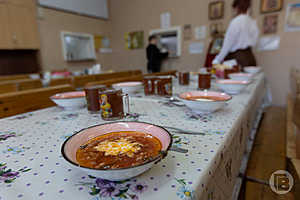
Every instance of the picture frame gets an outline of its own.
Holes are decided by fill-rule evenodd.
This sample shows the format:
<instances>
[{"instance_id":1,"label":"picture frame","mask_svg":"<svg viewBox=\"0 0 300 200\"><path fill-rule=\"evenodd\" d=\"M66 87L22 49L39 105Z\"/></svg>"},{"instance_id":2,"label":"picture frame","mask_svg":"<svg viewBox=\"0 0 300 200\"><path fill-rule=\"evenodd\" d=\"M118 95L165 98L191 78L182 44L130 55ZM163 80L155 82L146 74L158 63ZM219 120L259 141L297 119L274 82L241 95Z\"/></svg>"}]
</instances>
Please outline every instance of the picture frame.
<instances>
[{"instance_id":1,"label":"picture frame","mask_svg":"<svg viewBox=\"0 0 300 200\"><path fill-rule=\"evenodd\" d=\"M275 14L271 15L266 15L263 19L263 34L275 34L277 32L278 22L278 14Z\"/></svg>"},{"instance_id":2,"label":"picture frame","mask_svg":"<svg viewBox=\"0 0 300 200\"><path fill-rule=\"evenodd\" d=\"M224 18L224 1L215 1L217 2L213 2L209 3L209 9L208 7L209 11L208 16L210 20L215 20Z\"/></svg>"},{"instance_id":3,"label":"picture frame","mask_svg":"<svg viewBox=\"0 0 300 200\"><path fill-rule=\"evenodd\" d=\"M292 4L288 4L286 13L285 26L285 31L288 32L300 31L300 3L290 3Z\"/></svg>"},{"instance_id":4,"label":"picture frame","mask_svg":"<svg viewBox=\"0 0 300 200\"><path fill-rule=\"evenodd\" d=\"M262 14L267 13L277 12L280 11L283 7L283 0L261 0L261 12Z\"/></svg>"},{"instance_id":5,"label":"picture frame","mask_svg":"<svg viewBox=\"0 0 300 200\"><path fill-rule=\"evenodd\" d=\"M144 31L133 31L135 32L131 32L125 33L125 43L126 49L132 50L135 49L139 49L144 48Z\"/></svg>"}]
</instances>

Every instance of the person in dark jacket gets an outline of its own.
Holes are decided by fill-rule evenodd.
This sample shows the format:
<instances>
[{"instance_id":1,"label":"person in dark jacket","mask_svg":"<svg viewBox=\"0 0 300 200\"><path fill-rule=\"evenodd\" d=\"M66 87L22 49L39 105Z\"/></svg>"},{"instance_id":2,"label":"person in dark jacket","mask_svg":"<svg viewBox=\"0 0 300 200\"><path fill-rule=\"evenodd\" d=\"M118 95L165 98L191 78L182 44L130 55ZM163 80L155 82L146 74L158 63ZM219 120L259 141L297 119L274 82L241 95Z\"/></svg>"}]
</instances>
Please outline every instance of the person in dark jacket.
<instances>
[{"instance_id":1,"label":"person in dark jacket","mask_svg":"<svg viewBox=\"0 0 300 200\"><path fill-rule=\"evenodd\" d=\"M147 67L148 73L151 73L160 72L161 68L162 61L167 58L169 54L168 52L162 53L157 46L157 40L156 36L153 35L148 38L149 44L146 50L148 63L147 62Z\"/></svg>"}]
</instances>

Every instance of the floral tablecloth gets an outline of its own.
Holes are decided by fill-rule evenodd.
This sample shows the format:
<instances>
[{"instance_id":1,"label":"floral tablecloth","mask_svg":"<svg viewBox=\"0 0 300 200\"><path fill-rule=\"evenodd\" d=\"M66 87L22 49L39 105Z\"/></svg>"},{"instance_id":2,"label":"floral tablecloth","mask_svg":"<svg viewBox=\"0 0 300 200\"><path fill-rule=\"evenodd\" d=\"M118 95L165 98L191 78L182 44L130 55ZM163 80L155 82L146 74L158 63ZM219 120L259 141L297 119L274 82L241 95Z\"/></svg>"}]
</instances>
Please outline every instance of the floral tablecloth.
<instances>
[{"instance_id":1,"label":"floral tablecloth","mask_svg":"<svg viewBox=\"0 0 300 200\"><path fill-rule=\"evenodd\" d=\"M206 133L202 135L186 135L174 134L174 146L187 149L189 153L181 153L170 151L168 155L164 160L142 175L127 181L119 182L112 182L88 175L65 162L61 155L60 150L62 143L75 132L87 127L102 123L101 117L96 114L89 114L86 109L82 109L70 111L55 107L7 118L0 120L0 200L7 200L24 199L28 200L43 199L60 199L92 200L109 199L117 200L130 199L168 199L172 200L181 199L199 199L210 200L215 199L226 200L230 198L239 169L252 124L262 103L266 92L264 74L260 73L256 77L252 84L247 87L245 91L233 98L224 109L212 114L196 115L187 108L170 104L165 98L139 97L130 98L131 112L138 115L125 120L137 120L152 123L163 126L169 126ZM195 83L187 87L181 87L177 85L174 89L175 93L197 88Z\"/></svg>"}]
</instances>

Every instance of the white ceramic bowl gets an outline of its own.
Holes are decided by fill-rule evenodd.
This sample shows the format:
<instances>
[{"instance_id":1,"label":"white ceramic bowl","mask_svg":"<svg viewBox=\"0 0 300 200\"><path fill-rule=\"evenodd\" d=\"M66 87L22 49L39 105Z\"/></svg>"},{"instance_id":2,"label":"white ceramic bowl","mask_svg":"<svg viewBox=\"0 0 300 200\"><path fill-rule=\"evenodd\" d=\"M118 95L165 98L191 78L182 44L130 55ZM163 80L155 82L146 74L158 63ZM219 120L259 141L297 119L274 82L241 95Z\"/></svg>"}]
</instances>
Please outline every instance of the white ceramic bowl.
<instances>
[{"instance_id":1,"label":"white ceramic bowl","mask_svg":"<svg viewBox=\"0 0 300 200\"><path fill-rule=\"evenodd\" d=\"M247 73L232 73L228 75L230 79L240 81L251 81L253 77L253 74Z\"/></svg>"},{"instance_id":2,"label":"white ceramic bowl","mask_svg":"<svg viewBox=\"0 0 300 200\"><path fill-rule=\"evenodd\" d=\"M202 113L211 113L216 111L222 108L226 105L226 102L233 98L229 95L224 93L207 91L190 91L192 92L187 92L179 94L180 99L186 104L186 106L190 108L193 112L201 114ZM190 97L199 97L199 99L193 100L189 100L188 98ZM205 99L205 97L208 97L213 99L211 100Z\"/></svg>"},{"instance_id":3,"label":"white ceramic bowl","mask_svg":"<svg viewBox=\"0 0 300 200\"><path fill-rule=\"evenodd\" d=\"M239 94L243 89L247 87L250 83L249 81L245 81L229 80L217 80L216 82L216 86L223 91L229 94Z\"/></svg>"},{"instance_id":4,"label":"white ceramic bowl","mask_svg":"<svg viewBox=\"0 0 300 200\"><path fill-rule=\"evenodd\" d=\"M116 89L122 89L123 93L128 94L134 94L142 90L143 88L143 82L123 82L121 83L113 84L112 87Z\"/></svg>"},{"instance_id":5,"label":"white ceramic bowl","mask_svg":"<svg viewBox=\"0 0 300 200\"><path fill-rule=\"evenodd\" d=\"M80 108L84 106L85 106L86 102L85 96L85 92L83 91L77 91L73 92L69 92L56 94L50 97L51 100L59 106L64 108L67 109L71 109Z\"/></svg>"},{"instance_id":6,"label":"white ceramic bowl","mask_svg":"<svg viewBox=\"0 0 300 200\"><path fill-rule=\"evenodd\" d=\"M249 67L244 67L244 71L247 73L254 74L259 73L261 71L261 67L255 66L247 66Z\"/></svg>"},{"instance_id":7,"label":"white ceramic bowl","mask_svg":"<svg viewBox=\"0 0 300 200\"><path fill-rule=\"evenodd\" d=\"M152 124L140 122L113 122L105 124L98 125L82 130L68 138L62 145L61 152L65 160L70 164L77 169L84 171L90 175L104 179L113 181L117 181L126 180L139 175L143 173L153 167L153 165L157 163L166 156L168 151L172 144L172 138L170 133L166 129ZM76 153L78 149L82 145L89 141L91 139L101 135L107 134L113 132L119 132L122 131L135 131L150 134L154 136L160 140L162 145L161 156L159 156L153 160L140 165L135 166L127 168L117 169L109 169L105 170L101 169L97 169L80 166L79 165L76 159Z\"/></svg>"},{"instance_id":8,"label":"white ceramic bowl","mask_svg":"<svg viewBox=\"0 0 300 200\"><path fill-rule=\"evenodd\" d=\"M198 81L199 73L197 72L190 72L190 81L195 82L197 82Z\"/></svg>"}]
</instances>

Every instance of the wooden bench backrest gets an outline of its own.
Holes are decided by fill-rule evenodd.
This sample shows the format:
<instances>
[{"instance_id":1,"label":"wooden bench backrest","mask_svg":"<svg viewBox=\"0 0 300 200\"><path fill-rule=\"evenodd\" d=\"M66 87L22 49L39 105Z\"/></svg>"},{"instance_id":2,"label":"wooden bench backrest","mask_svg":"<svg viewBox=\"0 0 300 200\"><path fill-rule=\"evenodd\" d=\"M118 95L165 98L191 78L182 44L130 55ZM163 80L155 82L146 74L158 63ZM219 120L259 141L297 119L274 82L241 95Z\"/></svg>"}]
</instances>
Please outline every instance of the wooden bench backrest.
<instances>
[{"instance_id":1,"label":"wooden bench backrest","mask_svg":"<svg viewBox=\"0 0 300 200\"><path fill-rule=\"evenodd\" d=\"M110 73L105 73L93 75L89 75L74 77L73 82L74 87L77 88L81 88L85 86L87 84L91 82L102 81L111 79L124 77L136 75L140 75L143 73L139 70L133 70L131 71L116 72Z\"/></svg>"},{"instance_id":2,"label":"wooden bench backrest","mask_svg":"<svg viewBox=\"0 0 300 200\"><path fill-rule=\"evenodd\" d=\"M295 124L296 140L296 155L299 160L300 158L300 94L298 94L294 100L293 114L292 118L294 126Z\"/></svg>"},{"instance_id":3,"label":"wooden bench backrest","mask_svg":"<svg viewBox=\"0 0 300 200\"><path fill-rule=\"evenodd\" d=\"M42 84L40 80L38 79L21 79L17 80L13 80L5 81L0 82L0 94L2 94L12 92L27 90L32 89L41 88L42 86Z\"/></svg>"},{"instance_id":4,"label":"wooden bench backrest","mask_svg":"<svg viewBox=\"0 0 300 200\"><path fill-rule=\"evenodd\" d=\"M73 81L72 77L66 77L68 78L63 78L51 79L49 86L53 86L62 85L68 84L72 85L72 81Z\"/></svg>"},{"instance_id":5,"label":"wooden bench backrest","mask_svg":"<svg viewBox=\"0 0 300 200\"><path fill-rule=\"evenodd\" d=\"M18 89L18 85L15 83L4 83L0 82L0 94L2 94L12 92L16 92Z\"/></svg>"},{"instance_id":6,"label":"wooden bench backrest","mask_svg":"<svg viewBox=\"0 0 300 200\"><path fill-rule=\"evenodd\" d=\"M92 82L96 81L96 75L84 75L82 76L75 76L73 79L73 84L74 88L81 88L85 86L88 82Z\"/></svg>"},{"instance_id":7,"label":"wooden bench backrest","mask_svg":"<svg viewBox=\"0 0 300 200\"><path fill-rule=\"evenodd\" d=\"M30 79L30 76L26 74L21 74L23 75L10 75L0 76L0 82L3 81L15 80L24 79Z\"/></svg>"},{"instance_id":8,"label":"wooden bench backrest","mask_svg":"<svg viewBox=\"0 0 300 200\"><path fill-rule=\"evenodd\" d=\"M50 100L52 99L48 98L57 93L71 91L74 89L71 85L63 85L59 86L45 88L42 88L16 92L5 94L1 94L0 97L0 118L11 116L40 109L50 107L56 105Z\"/></svg>"},{"instance_id":9,"label":"wooden bench backrest","mask_svg":"<svg viewBox=\"0 0 300 200\"><path fill-rule=\"evenodd\" d=\"M127 77L138 75L142 75L142 71L140 70L135 70L131 71L124 71L120 72L106 73L96 75L96 81L102 81L112 79L118 78Z\"/></svg>"},{"instance_id":10,"label":"wooden bench backrest","mask_svg":"<svg viewBox=\"0 0 300 200\"><path fill-rule=\"evenodd\" d=\"M175 70L170 70L172 71L162 72L152 73L148 74L144 74L145 77L154 76L165 76L169 75L177 77L176 73L178 72Z\"/></svg>"},{"instance_id":11,"label":"wooden bench backrest","mask_svg":"<svg viewBox=\"0 0 300 200\"><path fill-rule=\"evenodd\" d=\"M295 68L292 68L290 72L290 86L292 97L294 98L298 95L296 94L300 94L300 70Z\"/></svg>"},{"instance_id":12,"label":"wooden bench backrest","mask_svg":"<svg viewBox=\"0 0 300 200\"><path fill-rule=\"evenodd\" d=\"M106 80L99 81L93 82L88 83L86 86L102 85L111 86L112 84L124 82L141 81L143 81L143 76L141 75L135 75L133 76L117 78Z\"/></svg>"},{"instance_id":13,"label":"wooden bench backrest","mask_svg":"<svg viewBox=\"0 0 300 200\"><path fill-rule=\"evenodd\" d=\"M43 87L42 83L40 79L31 79L27 80L24 80L20 81L22 80L18 81L17 79L18 88L18 92L19 91L34 89L41 88Z\"/></svg>"}]
</instances>

